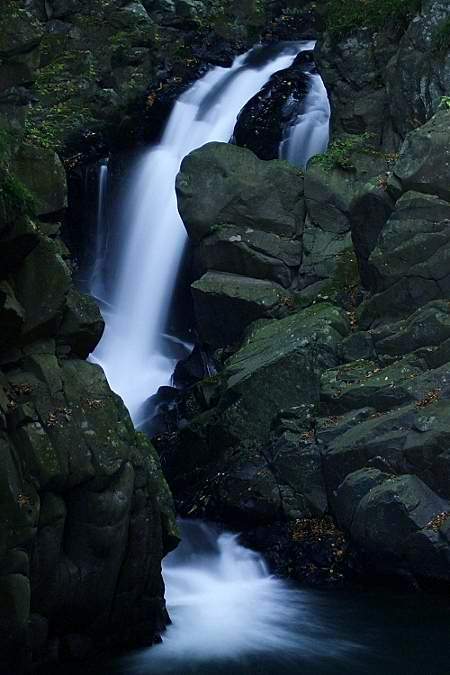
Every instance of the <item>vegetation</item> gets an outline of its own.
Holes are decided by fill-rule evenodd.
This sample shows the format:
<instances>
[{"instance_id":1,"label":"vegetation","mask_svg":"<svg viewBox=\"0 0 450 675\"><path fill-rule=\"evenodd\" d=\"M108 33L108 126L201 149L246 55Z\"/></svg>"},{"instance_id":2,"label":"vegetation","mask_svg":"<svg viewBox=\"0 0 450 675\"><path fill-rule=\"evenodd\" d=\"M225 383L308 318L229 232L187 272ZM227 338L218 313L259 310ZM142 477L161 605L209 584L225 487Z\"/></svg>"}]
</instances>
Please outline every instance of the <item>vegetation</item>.
<instances>
[{"instance_id":1,"label":"vegetation","mask_svg":"<svg viewBox=\"0 0 450 675\"><path fill-rule=\"evenodd\" d=\"M7 222L21 215L27 215L32 216L35 212L35 200L33 196L18 178L11 173L9 165L12 153L12 149L14 140L12 134L5 129L0 129L0 222Z\"/></svg>"},{"instance_id":2,"label":"vegetation","mask_svg":"<svg viewBox=\"0 0 450 675\"><path fill-rule=\"evenodd\" d=\"M353 152L357 151L362 152L376 152L370 145L372 138L370 133L346 136L335 140L329 147L325 154L314 156L311 162L322 167L326 172L338 168L346 170L350 170L354 168L352 157Z\"/></svg>"},{"instance_id":3,"label":"vegetation","mask_svg":"<svg viewBox=\"0 0 450 675\"><path fill-rule=\"evenodd\" d=\"M420 10L422 0L327 0L326 7L327 29L333 34L340 37L352 32L358 28L365 27L377 30L391 24L395 25L399 24L404 25Z\"/></svg>"},{"instance_id":4,"label":"vegetation","mask_svg":"<svg viewBox=\"0 0 450 675\"><path fill-rule=\"evenodd\" d=\"M85 94L95 82L97 74L90 51L82 52L65 52L59 58L40 69L35 84L35 89L38 99L38 104L34 105L27 117L26 126L26 139L32 143L46 148L57 149L61 146L68 133L78 129L88 123L91 118L91 112L85 103Z\"/></svg>"},{"instance_id":5,"label":"vegetation","mask_svg":"<svg viewBox=\"0 0 450 675\"><path fill-rule=\"evenodd\" d=\"M450 110L450 96L444 96L441 98L440 105L439 107L442 108L440 109Z\"/></svg>"}]
</instances>

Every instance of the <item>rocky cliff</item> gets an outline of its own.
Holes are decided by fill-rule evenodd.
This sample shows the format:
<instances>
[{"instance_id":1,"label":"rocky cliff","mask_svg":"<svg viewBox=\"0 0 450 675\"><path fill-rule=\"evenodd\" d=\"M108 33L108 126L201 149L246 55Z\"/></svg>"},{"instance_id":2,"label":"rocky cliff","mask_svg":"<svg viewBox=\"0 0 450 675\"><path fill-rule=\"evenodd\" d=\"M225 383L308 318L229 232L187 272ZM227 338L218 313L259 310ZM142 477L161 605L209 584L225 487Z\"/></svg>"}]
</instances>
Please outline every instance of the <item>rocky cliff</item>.
<instances>
[{"instance_id":1,"label":"rocky cliff","mask_svg":"<svg viewBox=\"0 0 450 675\"><path fill-rule=\"evenodd\" d=\"M403 15L404 23L354 29L342 25L330 26L319 46L317 59L330 94L333 112L333 135L328 153L311 160L304 174L279 161L261 162L249 150L211 143L184 160L177 184L179 208L194 247L195 270L200 278L191 286L199 335L218 372L192 386L178 402L178 425L157 440L162 459L181 511L215 518L245 529L248 540L264 549L276 567L304 581L328 583L359 575L405 578L409 585L436 588L450 583L450 478L448 420L450 406L448 226L450 222L449 183L450 176L449 43L447 39L450 11L444 3L425 1L418 17Z\"/></svg>"},{"instance_id":2,"label":"rocky cliff","mask_svg":"<svg viewBox=\"0 0 450 675\"><path fill-rule=\"evenodd\" d=\"M0 492L0 671L17 675L37 663L83 657L95 647L152 643L167 623L160 560L177 542L172 500L152 444L134 429L121 400L111 392L100 369L85 360L104 330L97 306L73 286L73 258L60 233L67 216L67 176L92 157L157 137L175 96L210 64L224 65L261 36L270 41L322 35L315 57L326 84L333 109L333 139L328 153L310 162L304 173L280 161L264 162L247 149L213 143L186 158L177 185L180 209L193 245L195 282L192 288L200 346L213 357L214 375L202 379L195 363L181 364L192 385L177 400L176 419L168 419L169 432L156 439L166 473L183 514L209 516L246 531L247 540L265 550L275 568L304 581L336 582L352 574L403 575L410 583L439 588L450 582L449 321L448 226L450 219L449 167L450 11L443 0L364 2L364 11L348 0L321 3L175 0L4 0L0 22ZM270 158L279 139L280 99L304 85L296 70L283 75L244 111L235 140Z\"/></svg>"}]
</instances>

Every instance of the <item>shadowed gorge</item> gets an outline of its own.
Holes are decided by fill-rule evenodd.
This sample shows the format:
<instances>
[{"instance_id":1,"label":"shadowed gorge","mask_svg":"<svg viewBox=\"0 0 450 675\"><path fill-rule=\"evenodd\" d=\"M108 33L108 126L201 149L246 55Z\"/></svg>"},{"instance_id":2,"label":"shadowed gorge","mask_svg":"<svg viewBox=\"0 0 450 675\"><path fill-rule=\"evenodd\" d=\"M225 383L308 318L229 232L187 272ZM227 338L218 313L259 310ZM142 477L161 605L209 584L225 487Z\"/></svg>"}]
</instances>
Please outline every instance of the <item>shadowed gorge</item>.
<instances>
[{"instance_id":1,"label":"shadowed gorge","mask_svg":"<svg viewBox=\"0 0 450 675\"><path fill-rule=\"evenodd\" d=\"M171 675L226 673L230 675L444 674L449 666L450 594L450 8L446 0L270 0L3 0L0 25L0 675Z\"/></svg>"}]
</instances>

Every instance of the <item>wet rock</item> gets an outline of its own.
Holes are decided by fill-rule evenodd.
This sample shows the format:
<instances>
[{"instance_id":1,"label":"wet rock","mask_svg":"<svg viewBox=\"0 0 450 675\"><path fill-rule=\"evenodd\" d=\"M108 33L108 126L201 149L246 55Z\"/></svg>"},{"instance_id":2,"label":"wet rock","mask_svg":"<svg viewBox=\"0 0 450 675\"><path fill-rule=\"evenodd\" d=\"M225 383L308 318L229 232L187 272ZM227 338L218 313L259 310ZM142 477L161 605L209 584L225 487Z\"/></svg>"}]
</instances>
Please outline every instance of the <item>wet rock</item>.
<instances>
[{"instance_id":1,"label":"wet rock","mask_svg":"<svg viewBox=\"0 0 450 675\"><path fill-rule=\"evenodd\" d=\"M267 281L217 272L209 272L192 285L195 314L201 339L211 347L225 346L235 343L243 334L248 325L257 319L270 318L281 318L289 313L295 306L294 297L277 284Z\"/></svg>"},{"instance_id":2,"label":"wet rock","mask_svg":"<svg viewBox=\"0 0 450 675\"><path fill-rule=\"evenodd\" d=\"M355 514L352 526L352 537L356 544L362 548L366 555L370 555L374 563L388 569L398 565L403 566L402 560L406 554L408 566L418 573L429 573L423 562L429 562L416 556L421 553L421 547L427 549L428 557L432 558L431 570L438 565L442 577L449 581L449 569L447 565L449 558L448 542L439 543L439 537L432 538L427 530L432 529L435 518L448 511L449 503L439 498L419 479L411 474L399 477L389 478L380 485L374 486L361 500Z\"/></svg>"},{"instance_id":3,"label":"wet rock","mask_svg":"<svg viewBox=\"0 0 450 675\"><path fill-rule=\"evenodd\" d=\"M312 52L301 52L296 58L291 67L276 73L271 77L269 82L246 104L239 114L233 135L234 142L241 147L247 148L256 154L260 159L267 160L277 159L279 155L279 148L285 128L302 112L302 103L308 91L308 72L314 70L313 57Z\"/></svg>"},{"instance_id":4,"label":"wet rock","mask_svg":"<svg viewBox=\"0 0 450 675\"><path fill-rule=\"evenodd\" d=\"M435 196L408 191L396 204L396 209L381 232L376 247L370 256L369 263L377 277L373 287L375 294L362 306L360 314L362 327L368 327L382 314L384 318L404 316L432 300L448 297L450 290L450 277L448 273L449 242L448 225L450 221L450 203Z\"/></svg>"},{"instance_id":5,"label":"wet rock","mask_svg":"<svg viewBox=\"0 0 450 675\"><path fill-rule=\"evenodd\" d=\"M302 242L298 239L286 239L275 234L251 228L243 228L231 226L216 227L213 232L199 243L194 252L194 263L196 273L200 276L210 270L214 270L236 274L257 279L264 279L274 281L287 289L293 283L302 259Z\"/></svg>"},{"instance_id":6,"label":"wet rock","mask_svg":"<svg viewBox=\"0 0 450 675\"><path fill-rule=\"evenodd\" d=\"M304 219L303 182L299 171L286 163L277 161L263 162L250 151L227 144L211 143L192 153L183 161L177 181L177 190L179 209L189 235L194 242L198 242L210 233L215 225L227 225L247 227L285 237L292 238L301 233Z\"/></svg>"}]
</instances>

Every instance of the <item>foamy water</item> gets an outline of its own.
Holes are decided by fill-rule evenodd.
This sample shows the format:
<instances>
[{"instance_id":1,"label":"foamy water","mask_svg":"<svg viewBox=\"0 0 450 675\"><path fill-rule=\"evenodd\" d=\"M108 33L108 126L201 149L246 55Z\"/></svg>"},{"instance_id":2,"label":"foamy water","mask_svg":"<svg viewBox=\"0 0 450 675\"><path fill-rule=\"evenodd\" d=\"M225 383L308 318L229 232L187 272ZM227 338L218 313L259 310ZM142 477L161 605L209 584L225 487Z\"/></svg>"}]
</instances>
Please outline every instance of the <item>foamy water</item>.
<instances>
[{"instance_id":1,"label":"foamy water","mask_svg":"<svg viewBox=\"0 0 450 675\"><path fill-rule=\"evenodd\" d=\"M340 632L322 615L318 601L308 592L302 591L270 574L262 556L241 545L237 535L219 532L213 526L197 521L185 521L182 525L183 541L179 548L168 557L163 566L167 604L172 623L163 636L163 643L125 660L127 672L151 673L168 672L186 672L203 663L222 663L252 659L275 658L279 661L294 662L297 658L314 659L348 654L357 650L357 644L337 637Z\"/></svg>"}]
</instances>

